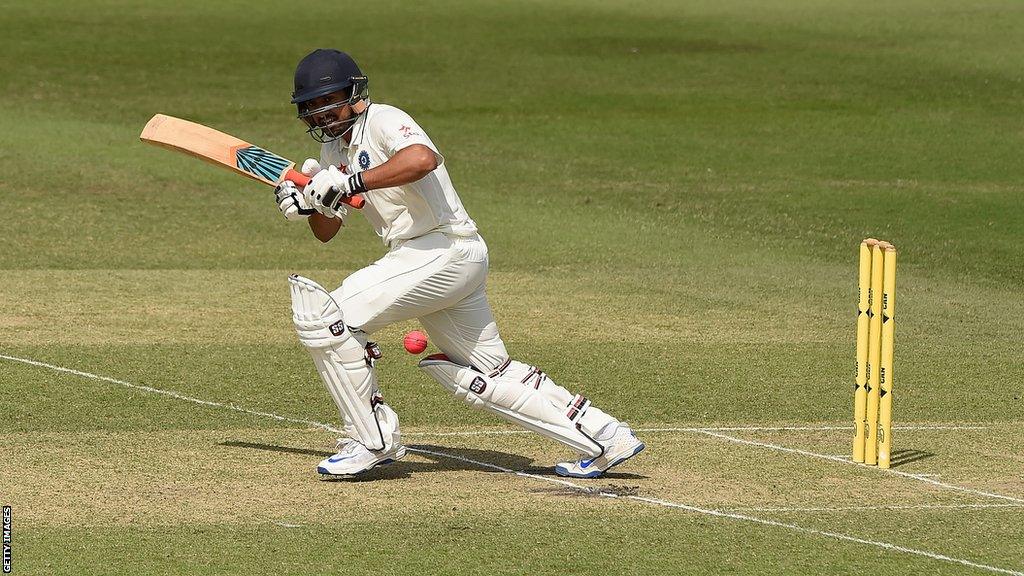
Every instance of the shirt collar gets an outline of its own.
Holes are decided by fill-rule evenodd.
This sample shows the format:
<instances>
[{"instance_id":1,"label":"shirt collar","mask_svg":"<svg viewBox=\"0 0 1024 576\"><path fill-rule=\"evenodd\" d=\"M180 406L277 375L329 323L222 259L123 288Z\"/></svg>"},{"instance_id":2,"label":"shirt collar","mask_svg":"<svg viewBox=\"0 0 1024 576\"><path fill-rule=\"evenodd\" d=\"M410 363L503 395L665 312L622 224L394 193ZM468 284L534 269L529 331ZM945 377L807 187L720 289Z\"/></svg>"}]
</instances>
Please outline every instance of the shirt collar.
<instances>
[{"instance_id":1,"label":"shirt collar","mask_svg":"<svg viewBox=\"0 0 1024 576\"><path fill-rule=\"evenodd\" d=\"M368 103L366 108L364 111L354 123L351 133L350 143L346 144L342 138L341 140L341 147L344 149L361 146L365 130L365 125L367 121L372 103Z\"/></svg>"}]
</instances>

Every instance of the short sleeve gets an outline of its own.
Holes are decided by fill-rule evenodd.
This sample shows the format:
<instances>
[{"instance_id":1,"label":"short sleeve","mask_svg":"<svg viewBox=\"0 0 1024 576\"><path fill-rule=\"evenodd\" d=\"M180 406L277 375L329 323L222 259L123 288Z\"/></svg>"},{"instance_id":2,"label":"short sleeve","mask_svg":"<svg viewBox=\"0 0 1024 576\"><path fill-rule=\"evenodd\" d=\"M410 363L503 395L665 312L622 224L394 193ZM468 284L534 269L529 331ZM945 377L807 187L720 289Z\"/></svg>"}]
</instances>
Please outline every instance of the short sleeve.
<instances>
[{"instance_id":1,"label":"short sleeve","mask_svg":"<svg viewBox=\"0 0 1024 576\"><path fill-rule=\"evenodd\" d=\"M444 158L427 136L424 130L406 113L396 108L391 108L381 115L377 128L381 148L386 152L389 158L404 148L417 144L421 144L431 149L435 155L439 166L443 164Z\"/></svg>"}]
</instances>

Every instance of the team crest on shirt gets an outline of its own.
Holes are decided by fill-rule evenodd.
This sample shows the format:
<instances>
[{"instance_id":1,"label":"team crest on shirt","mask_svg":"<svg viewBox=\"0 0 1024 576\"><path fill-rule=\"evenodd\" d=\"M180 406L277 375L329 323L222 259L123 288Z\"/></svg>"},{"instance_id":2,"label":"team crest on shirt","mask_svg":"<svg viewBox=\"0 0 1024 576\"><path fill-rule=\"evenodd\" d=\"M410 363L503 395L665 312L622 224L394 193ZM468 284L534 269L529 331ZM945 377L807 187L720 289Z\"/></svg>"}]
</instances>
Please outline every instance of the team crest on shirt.
<instances>
[{"instance_id":1,"label":"team crest on shirt","mask_svg":"<svg viewBox=\"0 0 1024 576\"><path fill-rule=\"evenodd\" d=\"M370 165L370 158L368 152L364 150L359 153L358 158L358 162L361 169L364 170L368 169Z\"/></svg>"}]
</instances>

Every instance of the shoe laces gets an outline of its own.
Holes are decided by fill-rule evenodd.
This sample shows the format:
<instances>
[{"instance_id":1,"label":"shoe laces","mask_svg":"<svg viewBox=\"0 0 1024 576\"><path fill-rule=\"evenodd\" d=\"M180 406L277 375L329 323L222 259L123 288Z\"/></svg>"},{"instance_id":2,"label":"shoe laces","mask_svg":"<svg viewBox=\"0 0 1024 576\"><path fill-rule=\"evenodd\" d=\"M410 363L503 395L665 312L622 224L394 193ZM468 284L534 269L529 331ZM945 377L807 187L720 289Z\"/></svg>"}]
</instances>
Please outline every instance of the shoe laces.
<instances>
[{"instance_id":1,"label":"shoe laces","mask_svg":"<svg viewBox=\"0 0 1024 576\"><path fill-rule=\"evenodd\" d=\"M350 438L339 438L336 443L335 447L338 454L348 454L354 452L358 446L362 446L360 443Z\"/></svg>"}]
</instances>

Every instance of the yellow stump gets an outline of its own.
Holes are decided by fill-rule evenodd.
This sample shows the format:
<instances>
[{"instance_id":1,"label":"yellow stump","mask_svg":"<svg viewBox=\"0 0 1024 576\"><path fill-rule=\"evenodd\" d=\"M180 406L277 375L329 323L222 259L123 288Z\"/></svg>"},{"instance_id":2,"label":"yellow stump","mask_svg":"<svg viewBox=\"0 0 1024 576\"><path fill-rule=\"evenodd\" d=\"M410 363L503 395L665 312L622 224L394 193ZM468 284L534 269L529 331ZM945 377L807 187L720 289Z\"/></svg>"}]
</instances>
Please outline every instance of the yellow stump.
<instances>
[{"instance_id":1,"label":"yellow stump","mask_svg":"<svg viewBox=\"0 0 1024 576\"><path fill-rule=\"evenodd\" d=\"M866 366L867 387L866 420L865 428L866 436L864 455L864 464L875 465L877 461L877 445L878 437L877 430L879 402L880 398L879 370L881 346L881 295L883 287L883 252L877 243L871 249L871 277L869 297L869 309L868 360Z\"/></svg>"},{"instance_id":2,"label":"yellow stump","mask_svg":"<svg viewBox=\"0 0 1024 576\"><path fill-rule=\"evenodd\" d=\"M853 459L856 462L864 462L864 450L866 439L865 427L867 395L866 387L867 383L866 371L868 358L869 308L869 296L870 292L872 247L879 242L874 239L866 239L860 244L859 259L859 272L856 343L856 372L855 381Z\"/></svg>"},{"instance_id":3,"label":"yellow stump","mask_svg":"<svg viewBox=\"0 0 1024 576\"><path fill-rule=\"evenodd\" d=\"M878 433L878 467L889 468L892 444L891 435L893 370L895 314L895 298L896 248L890 244L882 243L884 272L881 306L881 344L879 372L879 404L877 429Z\"/></svg>"}]
</instances>

